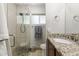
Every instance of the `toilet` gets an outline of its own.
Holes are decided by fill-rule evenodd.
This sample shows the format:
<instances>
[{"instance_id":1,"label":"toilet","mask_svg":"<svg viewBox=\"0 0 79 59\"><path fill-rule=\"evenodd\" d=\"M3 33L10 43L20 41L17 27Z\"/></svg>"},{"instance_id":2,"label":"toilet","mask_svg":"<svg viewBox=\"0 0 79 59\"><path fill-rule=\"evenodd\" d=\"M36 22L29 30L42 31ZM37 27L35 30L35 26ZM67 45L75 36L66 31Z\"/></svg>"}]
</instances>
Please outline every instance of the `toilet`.
<instances>
[{"instance_id":1,"label":"toilet","mask_svg":"<svg viewBox=\"0 0 79 59\"><path fill-rule=\"evenodd\" d=\"M45 48L46 50L46 43L44 43L40 45L40 48L44 50Z\"/></svg>"},{"instance_id":2,"label":"toilet","mask_svg":"<svg viewBox=\"0 0 79 59\"><path fill-rule=\"evenodd\" d=\"M44 43L40 45L40 47L42 50L42 54L45 55L46 53L46 43Z\"/></svg>"}]
</instances>

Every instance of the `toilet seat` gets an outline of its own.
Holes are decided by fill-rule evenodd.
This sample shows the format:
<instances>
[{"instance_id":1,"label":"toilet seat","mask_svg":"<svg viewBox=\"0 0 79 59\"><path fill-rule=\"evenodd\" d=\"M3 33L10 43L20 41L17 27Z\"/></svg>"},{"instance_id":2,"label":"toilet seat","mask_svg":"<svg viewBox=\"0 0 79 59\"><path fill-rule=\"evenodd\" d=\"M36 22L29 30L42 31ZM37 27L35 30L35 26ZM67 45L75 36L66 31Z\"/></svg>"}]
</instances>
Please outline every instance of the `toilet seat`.
<instances>
[{"instance_id":1,"label":"toilet seat","mask_svg":"<svg viewBox=\"0 0 79 59\"><path fill-rule=\"evenodd\" d=\"M46 44L44 43L45 44L41 44L40 47L42 49L46 49Z\"/></svg>"}]
</instances>

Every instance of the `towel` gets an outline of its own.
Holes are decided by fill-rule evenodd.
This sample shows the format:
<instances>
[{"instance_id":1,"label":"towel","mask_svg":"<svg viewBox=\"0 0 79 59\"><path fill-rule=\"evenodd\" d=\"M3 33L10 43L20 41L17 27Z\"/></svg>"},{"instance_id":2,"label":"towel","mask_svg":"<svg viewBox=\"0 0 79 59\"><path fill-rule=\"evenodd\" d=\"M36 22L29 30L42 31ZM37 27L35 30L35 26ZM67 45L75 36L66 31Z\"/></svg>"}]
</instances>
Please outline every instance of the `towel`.
<instances>
[{"instance_id":1,"label":"towel","mask_svg":"<svg viewBox=\"0 0 79 59\"><path fill-rule=\"evenodd\" d=\"M42 26L35 26L35 38L38 39L42 39Z\"/></svg>"},{"instance_id":2,"label":"towel","mask_svg":"<svg viewBox=\"0 0 79 59\"><path fill-rule=\"evenodd\" d=\"M0 3L0 40L7 39L9 38L8 32L7 21L5 9L5 7L3 3Z\"/></svg>"},{"instance_id":3,"label":"towel","mask_svg":"<svg viewBox=\"0 0 79 59\"><path fill-rule=\"evenodd\" d=\"M7 47L6 46L6 42L4 41L0 41L0 56L8 56Z\"/></svg>"}]
</instances>

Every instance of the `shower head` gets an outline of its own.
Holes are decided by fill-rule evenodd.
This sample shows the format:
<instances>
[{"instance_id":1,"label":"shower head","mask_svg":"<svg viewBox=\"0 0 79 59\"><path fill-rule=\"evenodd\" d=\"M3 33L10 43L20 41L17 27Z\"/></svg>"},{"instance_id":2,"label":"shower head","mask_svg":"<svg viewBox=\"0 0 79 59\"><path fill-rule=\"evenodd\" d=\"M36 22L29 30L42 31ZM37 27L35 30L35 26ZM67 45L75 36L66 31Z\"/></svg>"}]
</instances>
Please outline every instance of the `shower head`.
<instances>
[{"instance_id":1,"label":"shower head","mask_svg":"<svg viewBox=\"0 0 79 59\"><path fill-rule=\"evenodd\" d=\"M23 16L23 13L19 13L19 15Z\"/></svg>"}]
</instances>

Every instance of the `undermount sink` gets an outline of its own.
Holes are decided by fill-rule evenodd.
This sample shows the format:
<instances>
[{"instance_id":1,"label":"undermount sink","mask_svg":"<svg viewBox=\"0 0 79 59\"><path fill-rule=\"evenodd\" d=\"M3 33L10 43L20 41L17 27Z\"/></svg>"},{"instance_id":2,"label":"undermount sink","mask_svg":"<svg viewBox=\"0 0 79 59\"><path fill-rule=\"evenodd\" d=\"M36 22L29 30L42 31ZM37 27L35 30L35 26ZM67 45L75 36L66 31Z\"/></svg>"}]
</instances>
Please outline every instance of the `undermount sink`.
<instances>
[{"instance_id":1,"label":"undermount sink","mask_svg":"<svg viewBox=\"0 0 79 59\"><path fill-rule=\"evenodd\" d=\"M69 40L58 38L53 38L54 41L60 43L69 44L73 44L74 42Z\"/></svg>"}]
</instances>

